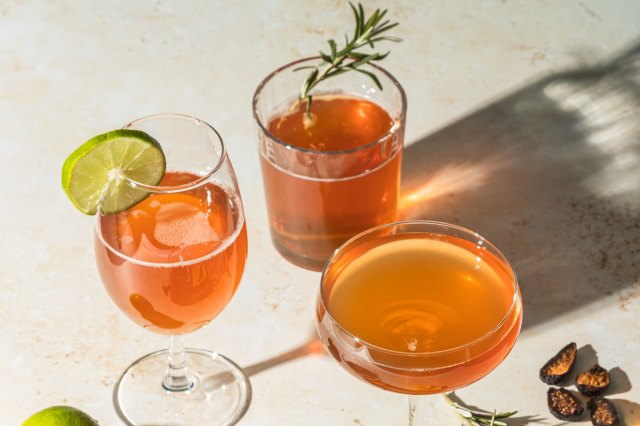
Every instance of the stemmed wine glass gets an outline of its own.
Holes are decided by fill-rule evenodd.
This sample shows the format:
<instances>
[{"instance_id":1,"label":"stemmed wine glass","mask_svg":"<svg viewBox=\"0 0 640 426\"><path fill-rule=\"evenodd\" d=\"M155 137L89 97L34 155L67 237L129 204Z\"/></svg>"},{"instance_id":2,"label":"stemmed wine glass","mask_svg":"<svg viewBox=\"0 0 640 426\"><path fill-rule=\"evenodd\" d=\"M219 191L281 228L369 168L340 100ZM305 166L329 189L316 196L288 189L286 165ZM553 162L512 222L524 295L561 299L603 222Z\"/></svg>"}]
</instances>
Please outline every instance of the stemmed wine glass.
<instances>
[{"instance_id":1,"label":"stemmed wine glass","mask_svg":"<svg viewBox=\"0 0 640 426\"><path fill-rule=\"evenodd\" d=\"M123 212L110 215L98 215L95 230L95 251L99 273L107 291L118 307L135 323L153 332L169 336L169 348L142 357L129 366L119 380L114 391L114 403L121 418L130 425L234 425L247 410L251 397L250 383L240 368L224 356L201 349L184 349L183 336L207 324L220 313L235 293L244 269L247 253L247 236L242 204L233 169L220 136L213 127L201 120L184 115L160 114L139 119L128 124L124 128L144 131L160 142L167 161L167 172L158 186L150 186L125 178L130 186L150 194L143 201Z\"/></svg>"},{"instance_id":2,"label":"stemmed wine glass","mask_svg":"<svg viewBox=\"0 0 640 426\"><path fill-rule=\"evenodd\" d=\"M424 396L447 392L469 385L485 376L502 362L514 345L522 323L522 302L515 273L509 263L496 247L476 233L458 226L433 221L410 221L388 224L365 231L346 242L330 258L323 271L317 302L317 324L320 337L328 352L343 368L356 377L382 389L410 395L409 425L428 425Z\"/></svg>"}]
</instances>

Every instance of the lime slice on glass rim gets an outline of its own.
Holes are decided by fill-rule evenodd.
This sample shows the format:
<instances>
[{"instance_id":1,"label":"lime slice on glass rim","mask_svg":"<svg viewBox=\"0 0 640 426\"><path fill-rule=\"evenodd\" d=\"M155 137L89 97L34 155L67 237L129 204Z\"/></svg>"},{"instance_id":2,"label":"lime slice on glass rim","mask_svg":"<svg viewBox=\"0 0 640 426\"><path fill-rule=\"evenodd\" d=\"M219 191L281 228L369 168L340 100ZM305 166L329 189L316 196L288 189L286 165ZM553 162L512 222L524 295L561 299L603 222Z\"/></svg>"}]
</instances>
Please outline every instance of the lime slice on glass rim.
<instances>
[{"instance_id":1,"label":"lime slice on glass rim","mask_svg":"<svg viewBox=\"0 0 640 426\"><path fill-rule=\"evenodd\" d=\"M99 208L104 215L123 211L135 205L148 196L149 192L135 187L128 180L148 185L155 186L161 181L165 173L166 165L165 157L160 145L153 137L142 131L126 129L119 129L93 137L78 148L65 160L62 171L62 186L76 208L87 215L95 215Z\"/></svg>"}]
</instances>

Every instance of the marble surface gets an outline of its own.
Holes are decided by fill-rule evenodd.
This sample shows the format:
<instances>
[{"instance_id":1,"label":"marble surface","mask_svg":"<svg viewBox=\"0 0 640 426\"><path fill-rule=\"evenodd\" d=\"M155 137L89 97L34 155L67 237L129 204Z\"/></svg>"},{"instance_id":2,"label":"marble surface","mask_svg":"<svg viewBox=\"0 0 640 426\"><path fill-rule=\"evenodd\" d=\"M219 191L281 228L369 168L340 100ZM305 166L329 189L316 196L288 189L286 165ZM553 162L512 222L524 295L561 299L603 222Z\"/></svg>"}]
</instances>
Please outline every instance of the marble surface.
<instances>
[{"instance_id":1,"label":"marble surface","mask_svg":"<svg viewBox=\"0 0 640 426\"><path fill-rule=\"evenodd\" d=\"M155 1L5 0L0 3L0 283L1 363L4 372L0 393L1 424L16 425L41 408L62 403L82 408L107 426L121 424L112 406L113 383L132 360L165 346L165 339L138 328L120 313L99 283L92 252L92 219L76 212L59 185L62 162L73 149L89 137L118 127L135 118L159 112L179 112L202 118L220 131L228 147L243 194L250 238L250 256L240 289L226 310L208 326L189 337L186 343L216 350L248 369L254 390L253 403L240 425L406 425L406 397L375 389L346 374L310 342L315 335L312 312L320 274L298 269L280 258L270 244L250 104L255 87L268 72L294 59L314 54L328 38L339 37L352 23L345 1ZM403 38L383 64L405 85L409 104L403 184L403 216L443 220L474 228L503 249L521 278L526 322L511 356L489 377L457 393L466 403L490 409L519 410L517 425L559 425L546 408L546 386L537 379L538 368L567 341L578 342L583 366L595 361L614 370L614 385L609 393L629 425L640 425L640 129L637 119L640 112L640 4L636 1L415 1L366 2L367 7L385 6L401 24L396 33ZM431 398L435 425L460 424L442 400Z\"/></svg>"}]
</instances>

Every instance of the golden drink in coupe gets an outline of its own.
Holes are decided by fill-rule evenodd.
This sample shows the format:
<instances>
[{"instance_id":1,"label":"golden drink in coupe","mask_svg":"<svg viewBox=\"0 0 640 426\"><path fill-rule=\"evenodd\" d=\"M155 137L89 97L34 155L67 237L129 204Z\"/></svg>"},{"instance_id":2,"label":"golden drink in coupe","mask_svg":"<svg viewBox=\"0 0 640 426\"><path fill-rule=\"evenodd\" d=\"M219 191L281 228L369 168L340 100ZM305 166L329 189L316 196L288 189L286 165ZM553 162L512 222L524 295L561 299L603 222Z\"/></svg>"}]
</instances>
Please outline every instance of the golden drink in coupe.
<instances>
[{"instance_id":1,"label":"golden drink in coupe","mask_svg":"<svg viewBox=\"0 0 640 426\"><path fill-rule=\"evenodd\" d=\"M514 344L522 321L520 305L513 302L520 295L514 287L515 279L509 266L483 246L458 237L413 232L399 235L378 235L367 239L366 235L359 244L339 258L325 277L318 307L318 318L320 334L331 354L351 373L381 388L409 394L441 393L465 386L483 377L503 360ZM366 352L353 347L354 343L366 346Z\"/></svg>"}]
</instances>

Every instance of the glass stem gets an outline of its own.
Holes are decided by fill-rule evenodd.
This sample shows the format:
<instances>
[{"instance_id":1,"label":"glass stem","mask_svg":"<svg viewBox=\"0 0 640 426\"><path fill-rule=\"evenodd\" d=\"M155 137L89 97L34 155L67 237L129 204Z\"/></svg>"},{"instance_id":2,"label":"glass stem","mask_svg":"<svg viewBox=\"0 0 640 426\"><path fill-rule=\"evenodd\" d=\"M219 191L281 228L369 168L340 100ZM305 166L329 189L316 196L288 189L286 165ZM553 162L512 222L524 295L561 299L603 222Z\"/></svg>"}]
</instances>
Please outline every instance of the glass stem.
<instances>
[{"instance_id":1,"label":"glass stem","mask_svg":"<svg viewBox=\"0 0 640 426\"><path fill-rule=\"evenodd\" d=\"M183 336L176 335L172 335L169 340L168 357L169 365L165 376L162 383L165 390L172 392L183 392L192 389L195 383L192 375L187 368Z\"/></svg>"},{"instance_id":2,"label":"glass stem","mask_svg":"<svg viewBox=\"0 0 640 426\"><path fill-rule=\"evenodd\" d=\"M409 395L409 426L427 426L426 405L426 396L422 395Z\"/></svg>"}]
</instances>

